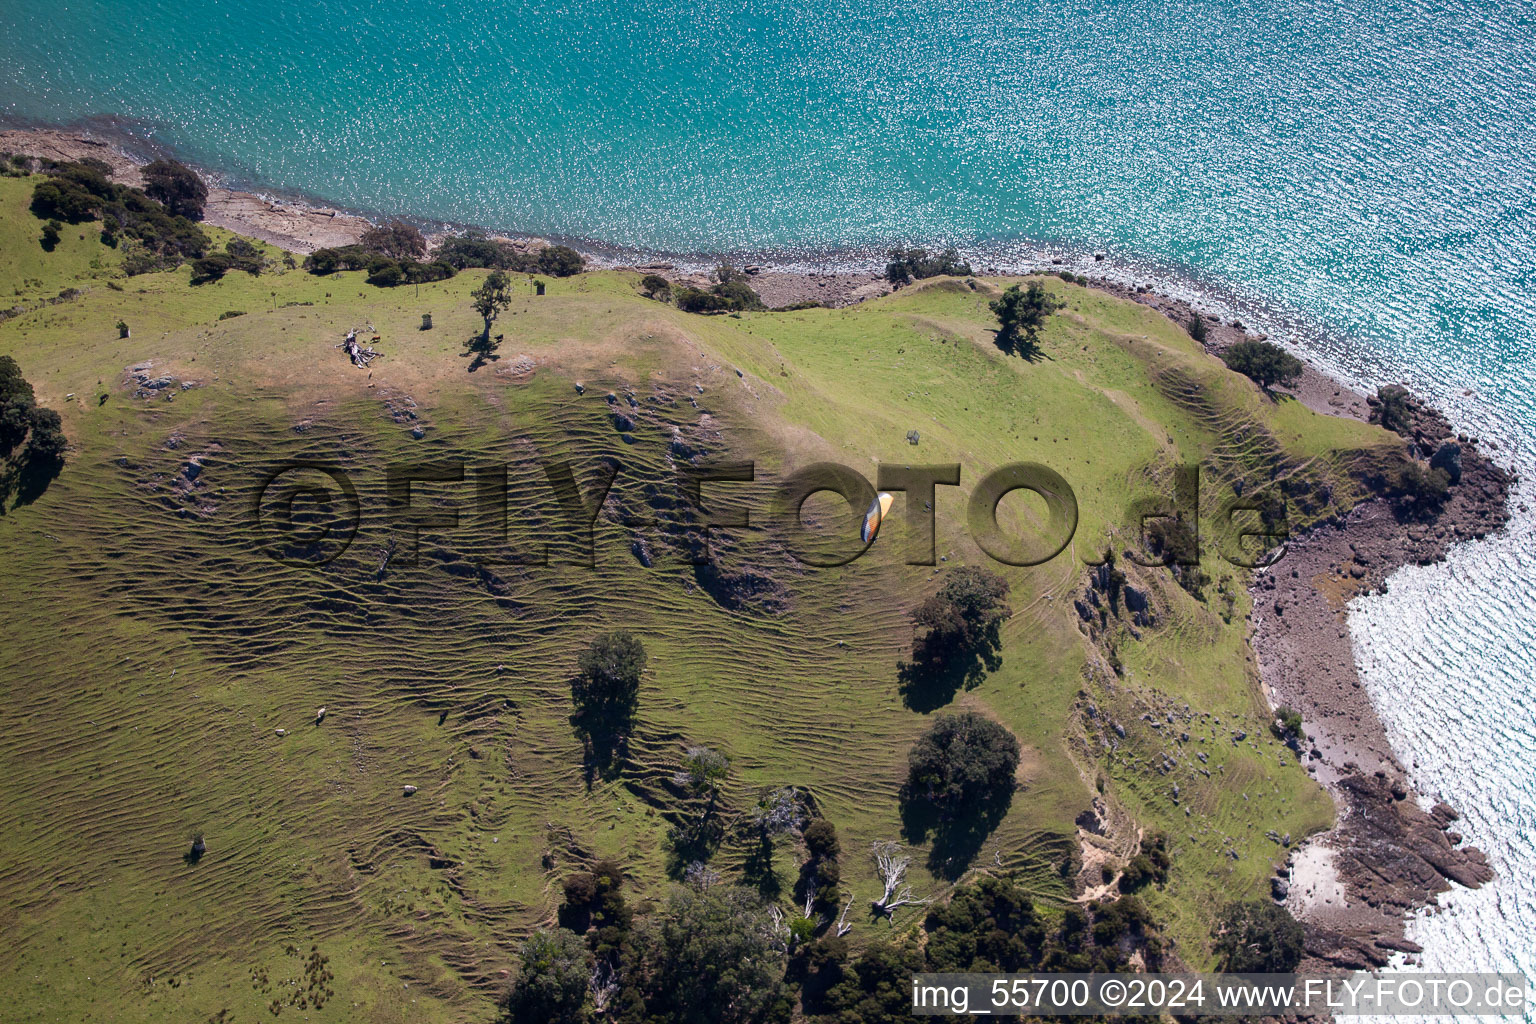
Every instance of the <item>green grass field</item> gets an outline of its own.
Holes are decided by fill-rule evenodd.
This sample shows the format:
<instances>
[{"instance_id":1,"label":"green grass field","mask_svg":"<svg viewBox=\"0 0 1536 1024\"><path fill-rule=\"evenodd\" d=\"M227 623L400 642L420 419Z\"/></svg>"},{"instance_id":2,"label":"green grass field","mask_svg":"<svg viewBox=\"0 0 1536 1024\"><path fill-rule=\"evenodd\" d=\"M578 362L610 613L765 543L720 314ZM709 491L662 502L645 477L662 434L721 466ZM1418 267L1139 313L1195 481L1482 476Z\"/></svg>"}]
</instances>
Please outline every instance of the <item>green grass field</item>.
<instances>
[{"instance_id":1,"label":"green grass field","mask_svg":"<svg viewBox=\"0 0 1536 1024\"><path fill-rule=\"evenodd\" d=\"M1265 832L1301 836L1331 823L1331 802L1271 734L1246 641L1246 574L1207 553L1207 601L1190 598L1164 568L1127 567L1158 616L1136 639L1123 623L1091 641L1073 608L1097 552L1138 546L1131 499L1170 491L1173 467L1198 462L1206 473L1202 529L1215 538L1217 502L1233 484L1332 488L1327 504L1292 512L1293 529L1358 500L1357 466L1401 450L1394 435L1270 400L1202 352L1180 327L1143 307L1052 280L1067 305L1046 328L1038 361L1006 357L994 347L987 301L1005 282L935 282L848 309L695 318L639 296L634 273L601 272L551 282L545 297L522 294L498 323L500 357L471 373L464 350L480 323L466 300L483 271L416 288L374 289L356 272L318 278L292 269L191 287L188 270L128 279L86 225L43 254L25 180L0 179L0 267L22 312L0 323L0 353L15 356L42 403L60 411L71 446L67 467L39 499L1 515L0 771L0 979L8 1019L78 1021L283 1019L413 1021L487 1019L520 937L553 917L563 876L603 856L622 862L642 910L668 879L669 777L688 745L716 746L733 760L724 803L739 812L768 787L803 786L840 830L858 937L889 928L858 913L877 894L868 844L901 836L898 797L908 747L929 720L904 706L895 671L912 638L907 616L948 566L987 564L1013 584L1001 669L952 702L1005 722L1026 748L1011 812L970 864L973 870L1018 869L1047 902L1073 898L1057 869L1098 789L1118 830L1102 844L1123 856L1141 829L1166 831L1176 854L1168 886L1147 894L1186 964L1205 966L1210 920L1222 900L1257 895L1284 851ZM767 494L786 472L825 459L874 477L878 462L960 462L963 486L938 491L936 567L907 566L899 516L865 557L837 570L797 567L766 528ZM508 463L513 527L554 515L537 459L569 459L584 483L606 457L622 467L595 524L592 568L557 543L547 566L510 565L473 510L473 482L417 485L418 500L463 510L459 529L423 529L418 566L379 565L400 535L386 508L386 465L407 462ZM722 543L724 563L772 581L777 609L723 608L647 521L672 492L674 436L699 449L758 461L758 483L710 485L751 505L758 525ZM1074 485L1082 517L1073 545L1041 567L996 567L965 530L965 495L989 469L1029 459L1049 465ZM291 458L337 463L356 481L362 515L355 540L323 568L280 565L265 553L250 510L263 473ZM568 681L579 649L599 630L622 626L639 633L651 654L629 763L616 778L587 779L571 724ZM337 347L346 329L367 325L382 338L371 373L350 366ZM1017 494L1003 502L1005 524L1027 529L1039 511ZM787 892L801 854L784 841L771 865ZM744 848L726 841L714 863L729 878L747 869ZM916 871L917 891L941 897L954 871ZM146 392L128 371L144 364L179 383ZM334 977L312 986L305 965L314 946ZM614 427L608 393L636 424L628 444ZM209 847L198 864L182 860L196 832ZM639 537L657 554L648 569L630 551ZM848 527L820 497L817 517Z\"/></svg>"}]
</instances>

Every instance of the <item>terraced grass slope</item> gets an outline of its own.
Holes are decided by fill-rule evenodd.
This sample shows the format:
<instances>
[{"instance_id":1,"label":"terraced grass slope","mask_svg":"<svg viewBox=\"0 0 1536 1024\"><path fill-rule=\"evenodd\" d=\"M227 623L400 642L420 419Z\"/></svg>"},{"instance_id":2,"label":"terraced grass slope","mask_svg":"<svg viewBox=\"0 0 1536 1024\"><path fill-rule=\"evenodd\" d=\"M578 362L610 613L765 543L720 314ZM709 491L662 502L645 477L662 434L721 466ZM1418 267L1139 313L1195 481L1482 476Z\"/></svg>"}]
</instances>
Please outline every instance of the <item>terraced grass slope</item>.
<instances>
[{"instance_id":1,"label":"terraced grass slope","mask_svg":"<svg viewBox=\"0 0 1536 1024\"><path fill-rule=\"evenodd\" d=\"M1026 749L1010 814L970 860L917 859L916 889L937 896L967 870L1022 869L1043 900L1063 902L1103 884L1148 829L1167 832L1176 856L1169 884L1146 894L1188 964L1204 965L1218 898L1258 894L1283 849L1265 833L1296 838L1330 823L1331 804L1275 740L1245 642L1246 574L1214 556L1219 503L1233 488L1287 490L1293 528L1351 505L1361 467L1402 456L1395 436L1272 402L1146 308L1052 281L1067 307L1049 323L1037 361L1005 357L993 345L986 301L1004 282L940 282L848 309L698 318L638 296L636 274L598 273L550 282L546 296L523 295L498 324L499 357L468 373L475 271L419 289L375 290L353 273L318 279L292 269L191 287L187 271L127 279L87 229L69 230L56 253L40 253L25 180L0 180L0 267L21 311L0 324L0 344L63 419L72 446L67 468L39 500L0 515L0 689L0 985L15 1020L181 1019L460 1020L487 1017L520 936L552 918L564 875L603 856L621 861L644 907L677 869L666 834L687 806L669 782L686 746L706 744L731 756L725 810L742 812L768 787L801 786L840 830L858 937L891 927L861 914L879 888L865 853L873 840L898 839L906 749L929 722L898 690L896 667L912 640L907 616L949 566L987 564L1013 584L1001 669L945 706L980 710L1009 726ZM834 570L797 565L768 525L770 490L787 472L826 459L875 477L878 462L961 463L962 486L937 495L937 566L908 566L899 516L865 557ZM1132 500L1171 491L1175 466L1202 465L1208 587L1197 601L1164 568L1118 563L1148 603L1150 625L1118 606L1086 620L1078 610L1099 552L1139 547ZM1032 569L996 566L965 529L965 496L989 469L1025 459L1046 463L1074 485L1082 523L1064 554ZM637 734L620 773L592 775L571 727L568 683L578 651L599 629L635 630L650 650ZM279 563L252 512L264 481L288 459L334 464L356 485L359 519L352 544L324 566ZM716 533L719 571L699 570L678 556L677 467L707 456L758 460L756 483L707 485L723 506L751 508L754 528ZM594 527L592 557L557 539L545 565L515 564L510 555L562 530L541 464L566 459L581 487L619 467ZM460 511L458 527L422 526L418 557L387 502L390 464L460 462L465 480L414 485L416 508ZM802 852L782 841L767 866L728 836L713 866L787 895ZM510 544L477 502L478 467L506 465ZM368 372L349 365L336 346L351 327L375 329L383 355ZM850 531L854 520L823 495L806 507L824 528ZM1041 510L1016 493L1000 509L1007 526L1029 528ZM184 858L195 833L207 839L200 861ZM1074 823L1097 803L1096 835ZM1072 850L1084 851L1084 877L1070 878Z\"/></svg>"}]
</instances>

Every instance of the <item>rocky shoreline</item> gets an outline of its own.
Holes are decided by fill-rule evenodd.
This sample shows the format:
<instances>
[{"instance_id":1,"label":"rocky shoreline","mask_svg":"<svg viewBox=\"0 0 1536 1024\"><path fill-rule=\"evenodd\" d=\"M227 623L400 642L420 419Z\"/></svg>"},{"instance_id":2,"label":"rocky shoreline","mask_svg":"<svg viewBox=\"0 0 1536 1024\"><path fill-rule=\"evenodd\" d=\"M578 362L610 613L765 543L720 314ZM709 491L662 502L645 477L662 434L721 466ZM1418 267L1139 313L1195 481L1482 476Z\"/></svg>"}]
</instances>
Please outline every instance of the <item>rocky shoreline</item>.
<instances>
[{"instance_id":1,"label":"rocky shoreline","mask_svg":"<svg viewBox=\"0 0 1536 1024\"><path fill-rule=\"evenodd\" d=\"M1440 511L1429 519L1403 519L1389 501L1377 498L1291 542L1283 561L1256 576L1251 589L1254 605L1254 649L1271 703L1300 711L1307 742L1300 746L1310 768L1333 795L1340 813L1335 829L1311 841L1323 854L1293 857L1290 877L1277 881L1276 892L1308 926L1307 954L1323 962L1353 968L1384 965L1394 952L1419 952L1404 936L1405 917L1457 883L1474 888L1493 878L1482 851L1462 844L1453 826L1458 814L1444 803L1424 811L1387 739L1369 694L1359 680L1347 625L1346 602L1358 595L1385 589L1388 576L1401 566L1439 562L1453 544L1486 536L1507 524L1511 477L1466 436L1456 437L1440 414L1417 405L1409 442L1426 458L1446 444L1459 449L1460 477ZM1336 894L1317 897L1319 886Z\"/></svg>"},{"instance_id":2,"label":"rocky shoreline","mask_svg":"<svg viewBox=\"0 0 1536 1024\"><path fill-rule=\"evenodd\" d=\"M1370 695L1359 679L1348 623L1347 603L1356 596L1386 589L1388 577L1400 567L1440 562L1453 544L1480 539L1503 528L1510 518L1511 474L1492 460L1476 439L1457 434L1441 414L1409 395L1409 424L1400 431L1419 459L1443 458L1456 469L1448 498L1432 516L1414 519L1385 497L1374 498L1288 542L1283 559L1254 575L1251 643L1270 705L1299 711L1304 728L1295 749L1333 798L1337 809L1336 827L1294 848L1284 870L1273 881L1273 894L1307 927L1305 970L1331 968L1366 969L1385 966L1396 953L1414 955L1422 950L1405 936L1406 918L1457 884L1476 888L1494 877L1484 854L1454 831L1458 813L1444 802L1425 810L1389 742ZM1375 401L1307 365L1292 394L1318 412L1367 420ZM1094 282L1098 287L1157 308L1179 322L1188 322L1195 311L1182 300L1120 284ZM1240 324L1213 324L1205 345L1214 354L1248 335Z\"/></svg>"},{"instance_id":3,"label":"rocky shoreline","mask_svg":"<svg viewBox=\"0 0 1536 1024\"><path fill-rule=\"evenodd\" d=\"M1484 537L1505 525L1511 478L1473 439L1456 436L1441 415L1415 402L1408 439L1425 459L1449 442L1459 449L1460 478L1443 507L1428 521L1403 520L1388 500L1377 497L1289 542L1285 558L1253 579L1253 647L1266 693L1274 707L1288 706L1301 713L1304 737L1297 750L1334 799L1339 813L1335 828L1293 849L1286 875L1275 880L1275 894L1306 924L1308 968L1330 965L1351 968L1383 966L1393 954L1419 952L1405 937L1405 917L1457 883L1475 887L1493 876L1480 850L1463 845L1453 828L1457 813L1443 803L1426 812L1411 789L1356 669L1345 606L1353 596L1385 588L1387 577L1401 566L1439 561L1454 543ZM356 242L372 222L360 215L210 185L205 221L298 253ZM763 265L744 268L764 302L775 307L810 301L842 307L892 290L881 274L849 271L803 272ZM0 129L0 150L66 161L90 156L110 164L116 180L140 185L143 160L113 144L63 128ZM1309 366L1290 394L1317 412L1365 420L1373 400ZM1195 313L1186 301L1099 275L1089 286L1148 305L1183 323ZM1250 335L1242 325L1210 320L1206 347L1215 353ZM697 285L708 284L702 274L667 262L633 267Z\"/></svg>"}]
</instances>

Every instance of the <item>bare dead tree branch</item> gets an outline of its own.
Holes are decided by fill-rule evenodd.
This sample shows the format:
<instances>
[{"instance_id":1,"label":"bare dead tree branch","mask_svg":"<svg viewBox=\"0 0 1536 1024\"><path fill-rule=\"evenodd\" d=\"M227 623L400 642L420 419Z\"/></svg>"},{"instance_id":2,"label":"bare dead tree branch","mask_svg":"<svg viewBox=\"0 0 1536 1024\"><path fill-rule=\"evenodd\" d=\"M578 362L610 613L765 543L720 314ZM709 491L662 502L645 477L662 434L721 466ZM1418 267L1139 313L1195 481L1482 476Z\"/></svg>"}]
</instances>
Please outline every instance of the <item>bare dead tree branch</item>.
<instances>
[{"instance_id":1,"label":"bare dead tree branch","mask_svg":"<svg viewBox=\"0 0 1536 1024\"><path fill-rule=\"evenodd\" d=\"M905 877L911 862L911 856L901 853L901 848L892 841L877 841L871 845L878 872L884 886L883 894L878 900L872 901L872 910L879 915L889 919L899 907L911 905L922 905L931 901L927 898L919 898L914 895L910 886L905 883Z\"/></svg>"},{"instance_id":2,"label":"bare dead tree branch","mask_svg":"<svg viewBox=\"0 0 1536 1024\"><path fill-rule=\"evenodd\" d=\"M847 915L852 906L854 901L854 897L850 895L836 923L835 930L835 934L839 937L846 936L852 929L852 925L847 922Z\"/></svg>"}]
</instances>

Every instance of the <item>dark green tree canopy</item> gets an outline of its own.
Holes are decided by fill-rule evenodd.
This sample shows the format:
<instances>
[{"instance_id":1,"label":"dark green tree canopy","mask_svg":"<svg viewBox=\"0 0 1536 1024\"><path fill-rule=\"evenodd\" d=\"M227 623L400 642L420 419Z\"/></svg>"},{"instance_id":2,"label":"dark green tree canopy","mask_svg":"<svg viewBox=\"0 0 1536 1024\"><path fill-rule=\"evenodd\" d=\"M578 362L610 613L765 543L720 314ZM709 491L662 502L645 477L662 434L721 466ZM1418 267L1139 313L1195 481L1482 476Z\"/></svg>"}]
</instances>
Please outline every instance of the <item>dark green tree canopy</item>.
<instances>
[{"instance_id":1,"label":"dark green tree canopy","mask_svg":"<svg viewBox=\"0 0 1536 1024\"><path fill-rule=\"evenodd\" d=\"M563 929L536 931L521 948L517 975L502 998L503 1021L513 1024L538 1021L550 1024L583 1024L590 1019L589 986L593 968L593 957L583 941L573 932Z\"/></svg>"},{"instance_id":2,"label":"dark green tree canopy","mask_svg":"<svg viewBox=\"0 0 1536 1024\"><path fill-rule=\"evenodd\" d=\"M30 209L39 218L80 223L100 218L102 240L113 247L127 241L122 267L130 275L174 268L185 260L201 257L209 249L210 240L196 224L140 190L111 182L109 167L100 161L88 159L76 162L49 162L46 178L35 185Z\"/></svg>"},{"instance_id":3,"label":"dark green tree canopy","mask_svg":"<svg viewBox=\"0 0 1536 1024\"><path fill-rule=\"evenodd\" d=\"M736 886L716 885L708 888L678 887L672 892L665 909L642 920L636 927L634 961L626 966L625 984L637 990L647 1024L788 1024L793 998L783 981L787 960L785 944L774 921L756 895Z\"/></svg>"},{"instance_id":4,"label":"dark green tree canopy","mask_svg":"<svg viewBox=\"0 0 1536 1024\"><path fill-rule=\"evenodd\" d=\"M417 260L427 253L427 242L421 232L415 227L399 220L392 220L383 225L375 225L363 233L358 244L369 251L397 260Z\"/></svg>"},{"instance_id":5,"label":"dark green tree canopy","mask_svg":"<svg viewBox=\"0 0 1536 1024\"><path fill-rule=\"evenodd\" d=\"M980 567L962 567L946 571L939 591L922 602L913 613L914 633L910 662L902 664L898 669L899 687L908 706L919 711L932 710L950 701L961 687L973 688L1001 665L1001 624L1012 613L1006 601L1010 586L1002 576Z\"/></svg>"},{"instance_id":6,"label":"dark green tree canopy","mask_svg":"<svg viewBox=\"0 0 1536 1024\"><path fill-rule=\"evenodd\" d=\"M145 180L144 192L151 198L162 204L171 214L195 221L202 219L208 194L207 186L194 171L177 161L163 159L152 162L141 170Z\"/></svg>"},{"instance_id":7,"label":"dark green tree canopy","mask_svg":"<svg viewBox=\"0 0 1536 1024\"><path fill-rule=\"evenodd\" d=\"M539 271L557 277L568 277L579 273L584 269L585 259L572 248L562 245L554 245L541 250L537 257L537 266Z\"/></svg>"},{"instance_id":8,"label":"dark green tree canopy","mask_svg":"<svg viewBox=\"0 0 1536 1024\"><path fill-rule=\"evenodd\" d=\"M899 246L890 252L885 272L887 280L894 284L905 284L917 279L923 279L939 276L969 276L972 272L971 265L962 259L957 249L950 247L935 255L922 248L904 248Z\"/></svg>"},{"instance_id":9,"label":"dark green tree canopy","mask_svg":"<svg viewBox=\"0 0 1536 1024\"><path fill-rule=\"evenodd\" d=\"M578 678L572 693L578 705L585 710L605 712L632 708L637 698L639 683L647 661L647 656L642 642L627 630L617 630L599 634L578 657Z\"/></svg>"},{"instance_id":10,"label":"dark green tree canopy","mask_svg":"<svg viewBox=\"0 0 1536 1024\"><path fill-rule=\"evenodd\" d=\"M932 726L913 746L909 754L908 798L928 802L944 818L952 817L971 807L999 802L1012 792L1019 761L1019 744L1015 737L1000 724L973 712L938 715Z\"/></svg>"},{"instance_id":11,"label":"dark green tree canopy","mask_svg":"<svg viewBox=\"0 0 1536 1024\"><path fill-rule=\"evenodd\" d=\"M1213 947L1222 970L1235 973L1287 973L1295 970L1303 955L1305 934L1302 927L1285 907L1266 901L1229 904L1218 917Z\"/></svg>"},{"instance_id":12,"label":"dark green tree canopy","mask_svg":"<svg viewBox=\"0 0 1536 1024\"><path fill-rule=\"evenodd\" d=\"M1221 356L1229 368L1250 378L1266 391L1277 385L1289 385L1299 378L1303 371L1303 364L1297 358L1278 346L1268 342L1255 339L1245 339L1229 347Z\"/></svg>"},{"instance_id":13,"label":"dark green tree canopy","mask_svg":"<svg viewBox=\"0 0 1536 1024\"><path fill-rule=\"evenodd\" d=\"M1040 280L1030 280L1026 286L1012 285L997 299L989 303L989 307L1000 323L995 342L1004 352L1032 357L1038 349L1038 332L1051 314L1066 304L1052 295Z\"/></svg>"}]
</instances>

